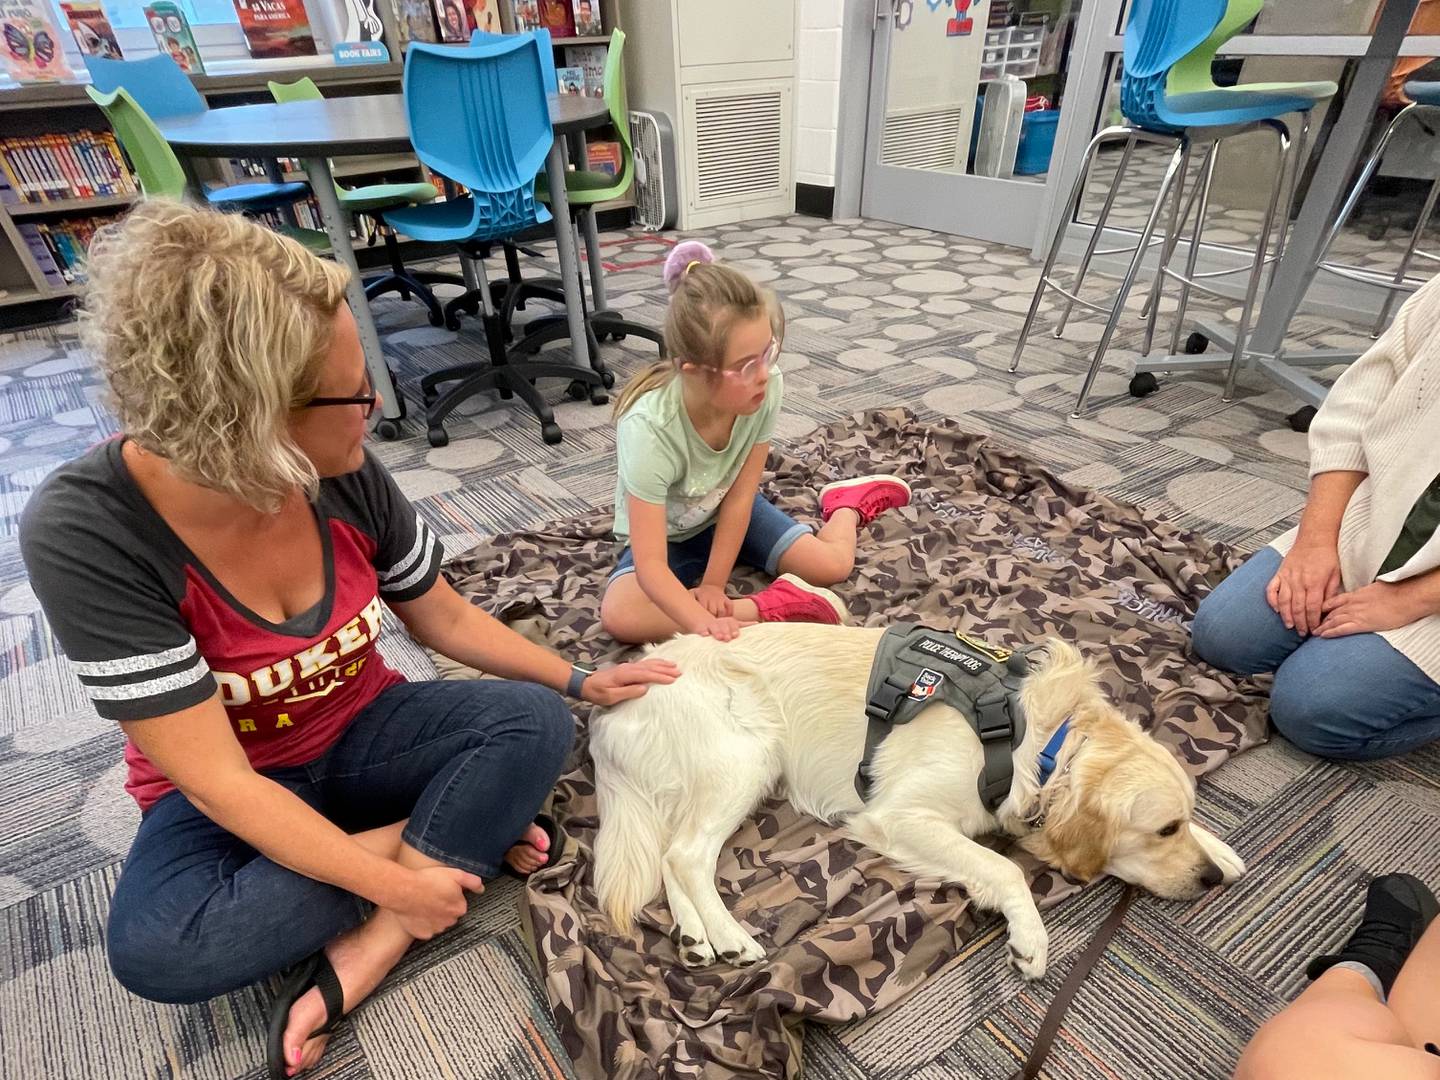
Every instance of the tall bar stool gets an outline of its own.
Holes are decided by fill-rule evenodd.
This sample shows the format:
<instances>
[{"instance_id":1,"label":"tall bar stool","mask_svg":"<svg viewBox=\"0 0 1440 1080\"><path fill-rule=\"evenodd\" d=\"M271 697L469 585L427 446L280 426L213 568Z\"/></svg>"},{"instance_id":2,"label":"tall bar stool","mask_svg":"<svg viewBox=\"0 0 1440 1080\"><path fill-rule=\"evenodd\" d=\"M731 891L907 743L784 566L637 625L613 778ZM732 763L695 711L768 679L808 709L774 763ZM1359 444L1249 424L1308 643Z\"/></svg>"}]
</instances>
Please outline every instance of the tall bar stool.
<instances>
[{"instance_id":1,"label":"tall bar stool","mask_svg":"<svg viewBox=\"0 0 1440 1080\"><path fill-rule=\"evenodd\" d=\"M1386 289L1386 296L1380 312L1371 329L1371 338L1378 337L1388 323L1397 294L1415 292L1429 277L1413 278L1408 276L1410 265L1416 257L1440 264L1440 254L1424 251L1419 246L1424 230L1431 220L1440 192L1440 176L1432 183L1399 264L1393 275L1387 278L1375 271L1338 262L1328 258L1330 249L1355 209L1367 185L1374 175L1395 132L1409 119L1420 121L1427 117L1434 119L1440 106L1440 82L1409 81L1402 88L1411 102L1397 113L1386 128L1370 154L1347 197L1323 247L1317 263L1318 268L1346 279Z\"/></svg>"},{"instance_id":2,"label":"tall bar stool","mask_svg":"<svg viewBox=\"0 0 1440 1080\"><path fill-rule=\"evenodd\" d=\"M1276 209L1287 172L1288 130L1279 118L1291 113L1307 114L1316 98L1300 93L1249 90L1244 87L1171 94L1166 85L1172 68L1194 50L1207 45L1227 13L1227 0L1135 0L1124 39L1121 105L1129 124L1103 128L1088 145L1023 326L1009 370L1016 371L1044 295L1052 288L1066 298L1057 337L1073 303L1108 316L1071 416L1078 417L1083 410L1139 270L1153 243L1159 221L1170 198L1170 226L1162 240L1162 272L1175 248L1186 173L1196 144L1206 145L1199 183L1192 191L1192 206L1198 206L1197 227L1191 242L1186 275L1168 274L1196 288L1193 266L1218 145L1223 139L1254 131L1268 131L1276 137L1275 178L1250 274L1226 384L1229 397L1268 250ZM1110 308L1082 299L1078 294L1136 145L1146 143L1174 148L1127 268ZM1123 141L1122 157L1073 283L1068 289L1055 279L1054 269L1069 222L1073 221L1099 149ZM1147 329L1153 337L1153 322L1159 307L1157 291L1148 308Z\"/></svg>"}]
</instances>

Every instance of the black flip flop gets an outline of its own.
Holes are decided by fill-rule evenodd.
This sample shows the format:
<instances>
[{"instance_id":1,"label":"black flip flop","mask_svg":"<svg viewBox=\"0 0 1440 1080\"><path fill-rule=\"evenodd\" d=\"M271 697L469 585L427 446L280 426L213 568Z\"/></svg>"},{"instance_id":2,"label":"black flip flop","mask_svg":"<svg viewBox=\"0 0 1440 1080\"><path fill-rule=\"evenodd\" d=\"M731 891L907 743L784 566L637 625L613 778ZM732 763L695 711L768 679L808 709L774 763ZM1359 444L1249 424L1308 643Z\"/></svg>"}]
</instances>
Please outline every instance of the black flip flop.
<instances>
[{"instance_id":1,"label":"black flip flop","mask_svg":"<svg viewBox=\"0 0 1440 1080\"><path fill-rule=\"evenodd\" d=\"M271 1007L267 1037L267 1063L271 1080L287 1080L288 1063L285 1059L283 1038L291 1010L296 1000L313 987L319 987L326 1009L326 1021L322 1027L312 1032L309 1037L330 1034L344 1015L343 991L335 971L323 951L319 951L299 963L287 973L276 998Z\"/></svg>"},{"instance_id":2,"label":"black flip flop","mask_svg":"<svg viewBox=\"0 0 1440 1080\"><path fill-rule=\"evenodd\" d=\"M549 839L549 847L547 851L539 853L546 856L547 860L539 869L543 869L552 864L561 852L562 842L562 834L556 822L546 814L541 813L535 817L533 823L540 826ZM528 879L529 875L520 873L507 862L502 867L506 875L522 880Z\"/></svg>"}]
</instances>

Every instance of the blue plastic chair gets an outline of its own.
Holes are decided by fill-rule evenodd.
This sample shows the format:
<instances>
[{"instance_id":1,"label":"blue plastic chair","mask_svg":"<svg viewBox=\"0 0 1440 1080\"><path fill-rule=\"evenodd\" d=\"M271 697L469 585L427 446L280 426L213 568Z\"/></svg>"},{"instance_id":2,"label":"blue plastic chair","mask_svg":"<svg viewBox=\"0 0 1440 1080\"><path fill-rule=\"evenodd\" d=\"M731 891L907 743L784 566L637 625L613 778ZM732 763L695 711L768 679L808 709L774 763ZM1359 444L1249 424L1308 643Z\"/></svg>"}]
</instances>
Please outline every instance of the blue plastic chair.
<instances>
[{"instance_id":1,"label":"blue plastic chair","mask_svg":"<svg viewBox=\"0 0 1440 1080\"><path fill-rule=\"evenodd\" d=\"M539 47L544 83L549 95L558 95L558 77L554 59L553 43L548 29L541 28L514 35L494 34L477 29L471 33L470 44L474 45L507 38L535 38Z\"/></svg>"},{"instance_id":2,"label":"blue plastic chair","mask_svg":"<svg viewBox=\"0 0 1440 1080\"><path fill-rule=\"evenodd\" d=\"M145 59L132 61L86 56L84 62L90 74L94 92L107 97L123 89L149 120L174 118L208 111L208 105L191 80L168 55L159 54ZM308 197L309 187L305 182L247 182L205 190L205 199L215 208L253 213L261 213L291 205Z\"/></svg>"},{"instance_id":3,"label":"blue plastic chair","mask_svg":"<svg viewBox=\"0 0 1440 1080\"><path fill-rule=\"evenodd\" d=\"M1215 47L1212 37L1226 12L1230 0L1133 0L1124 37L1121 107L1129 123L1103 129L1090 141L1013 354L1010 371L1016 371L1045 293L1053 288L1065 297L1054 336L1060 337L1075 302L1108 316L1071 416L1080 417L1141 265L1153 243L1162 244L1160 264L1146 307L1146 331L1141 353L1150 353L1164 280L1172 277L1181 283L1180 302L1173 329L1171 353L1176 354L1190 289L1214 290L1197 279L1195 270L1219 143L1233 135L1260 130L1276 135L1275 178L1254 256L1229 359L1174 356L1138 364L1129 392L1138 398L1158 388L1152 371L1226 367L1225 400L1231 397L1269 247L1279 197L1286 180L1289 131L1281 118L1293 113L1308 115L1316 98L1300 92L1254 91L1239 87L1184 93L1167 93L1169 70L1197 49ZM1134 149L1139 144L1165 145L1173 152L1127 269L1108 307L1083 300L1078 296ZM1053 278L1054 267L1069 223L1075 218L1095 155L1103 146L1123 141L1124 149L1097 222L1093 229L1073 282L1067 289ZM1184 273L1168 267L1192 208L1196 211ZM1198 178L1181 213L1187 171L1195 144L1207 145ZM1160 241L1153 240L1168 198L1171 202L1168 225ZM1298 176L1300 161L1287 170Z\"/></svg>"},{"instance_id":4,"label":"blue plastic chair","mask_svg":"<svg viewBox=\"0 0 1440 1080\"><path fill-rule=\"evenodd\" d=\"M503 398L518 394L541 420L544 441L555 444L563 437L550 408L532 384L541 377L570 379L572 395L606 401L599 371L546 361L515 360L505 352L505 326L490 294L483 263L484 247L551 219L549 211L535 196L535 179L553 143L540 47L534 36L510 35L461 47L411 42L406 55L403 86L414 151L428 167L468 189L468 194L439 203L406 207L384 212L385 221L400 232L420 240L457 244L467 278L473 278L482 313L491 362L448 368L422 377L431 445L439 447L449 442L443 421L460 403L482 390L496 389ZM457 380L459 384L439 397L436 386Z\"/></svg>"}]
</instances>

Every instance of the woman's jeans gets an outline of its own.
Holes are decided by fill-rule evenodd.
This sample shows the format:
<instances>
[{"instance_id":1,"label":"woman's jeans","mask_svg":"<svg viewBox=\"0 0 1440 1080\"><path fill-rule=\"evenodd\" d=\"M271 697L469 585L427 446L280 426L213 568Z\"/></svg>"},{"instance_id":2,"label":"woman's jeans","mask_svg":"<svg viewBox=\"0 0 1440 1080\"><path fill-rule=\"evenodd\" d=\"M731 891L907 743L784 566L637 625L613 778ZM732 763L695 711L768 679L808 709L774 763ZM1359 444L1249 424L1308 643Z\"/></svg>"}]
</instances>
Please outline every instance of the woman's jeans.
<instances>
[{"instance_id":1,"label":"woman's jeans","mask_svg":"<svg viewBox=\"0 0 1440 1080\"><path fill-rule=\"evenodd\" d=\"M314 762L264 773L349 833L407 821L404 842L440 862L490 878L500 871L504 854L522 835L552 789L573 744L573 717L563 700L552 691L530 683L484 680L405 683L389 688L363 709L334 745ZM117 979L135 994L158 1001L181 1003L207 999L259 980L306 957L363 920L371 908L361 897L286 869L208 819L178 791L157 801L143 818L113 897L106 937L110 962Z\"/></svg>"},{"instance_id":2,"label":"woman's jeans","mask_svg":"<svg viewBox=\"0 0 1440 1080\"><path fill-rule=\"evenodd\" d=\"M1258 551L1201 603L1193 623L1192 642L1196 655L1217 667L1244 675L1275 672L1269 713L1275 726L1290 742L1311 753L1332 759L1368 760L1403 753L1440 738L1440 687L1377 633L1360 633L1336 638L1304 637L1286 626L1266 600L1266 590L1283 558L1272 548Z\"/></svg>"}]
</instances>

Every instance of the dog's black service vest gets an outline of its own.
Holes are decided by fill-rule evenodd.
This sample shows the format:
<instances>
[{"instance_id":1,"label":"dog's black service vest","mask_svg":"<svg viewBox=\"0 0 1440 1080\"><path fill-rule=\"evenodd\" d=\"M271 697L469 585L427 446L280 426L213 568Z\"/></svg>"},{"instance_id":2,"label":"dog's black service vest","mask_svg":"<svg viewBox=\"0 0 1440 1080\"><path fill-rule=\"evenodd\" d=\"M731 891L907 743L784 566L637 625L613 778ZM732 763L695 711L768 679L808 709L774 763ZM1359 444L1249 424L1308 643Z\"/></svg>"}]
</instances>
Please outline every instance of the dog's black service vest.
<instances>
[{"instance_id":1,"label":"dog's black service vest","mask_svg":"<svg viewBox=\"0 0 1440 1080\"><path fill-rule=\"evenodd\" d=\"M893 726L906 723L932 702L944 701L962 714L979 736L984 750L984 766L978 781L980 797L987 810L993 812L1008 794L1013 775L1012 752L1024 736L1025 722L1018 694L1029 665L1023 653L995 647L957 633L901 623L886 630L875 655L867 691L868 728L864 753L856 777L856 788L862 799L868 798L875 752Z\"/></svg>"}]
</instances>

